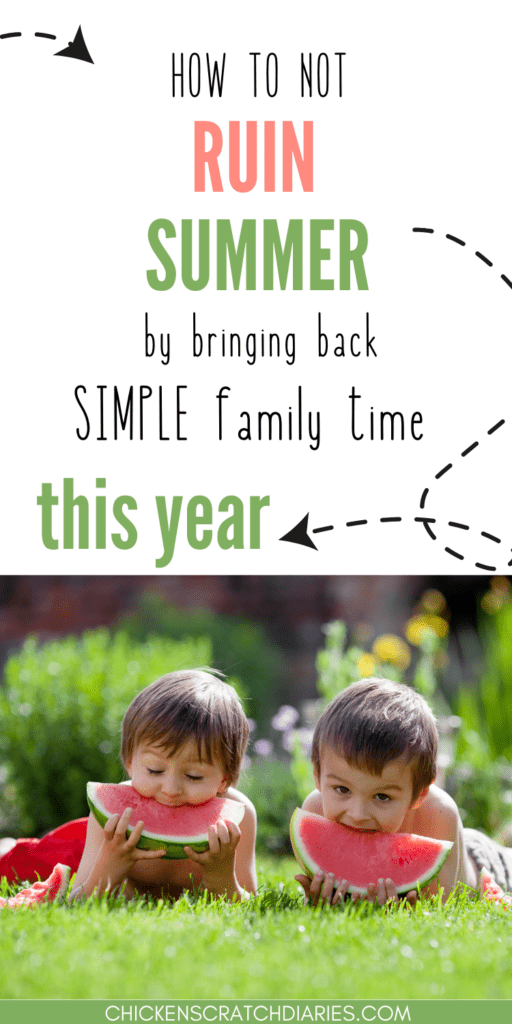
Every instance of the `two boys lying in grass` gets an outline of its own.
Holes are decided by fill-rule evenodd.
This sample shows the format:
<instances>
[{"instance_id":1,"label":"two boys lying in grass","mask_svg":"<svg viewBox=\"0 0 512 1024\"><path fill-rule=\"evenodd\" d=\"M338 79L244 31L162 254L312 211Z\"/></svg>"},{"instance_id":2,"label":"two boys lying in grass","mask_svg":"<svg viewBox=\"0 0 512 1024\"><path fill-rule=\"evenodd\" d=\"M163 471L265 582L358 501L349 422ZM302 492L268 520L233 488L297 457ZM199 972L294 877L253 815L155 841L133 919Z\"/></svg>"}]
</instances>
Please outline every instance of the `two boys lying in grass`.
<instances>
[{"instance_id":1,"label":"two boys lying in grass","mask_svg":"<svg viewBox=\"0 0 512 1024\"><path fill-rule=\"evenodd\" d=\"M123 891L126 898L139 894L176 898L186 889L202 887L211 894L237 900L257 892L255 857L256 815L252 803L236 787L250 731L239 698L231 686L206 671L171 672L140 692L127 710L123 723L121 756L135 792L170 807L202 804L217 796L225 796L244 805L245 812L240 824L222 820L208 830L208 848L203 854L186 847L187 860L164 860L165 850L138 849L144 821L139 821L128 836L126 832L133 808L110 817L102 828L92 813L88 822L86 840L70 899L87 898L96 893ZM479 871L484 866L503 889L512 890L512 850L500 847L482 833L463 828L456 803L435 784L437 745L436 721L424 699L405 685L381 679L369 679L350 685L329 704L319 719L313 738L312 758L316 788L304 801L304 809L357 831L395 833L414 833L454 844L436 880L426 888L433 895L441 886L444 898L460 884L476 888ZM312 879L302 874L296 876L310 902L338 903L345 899L350 881L317 871ZM399 899L393 877L374 878L364 899L382 904ZM415 889L406 895L412 905L418 896Z\"/></svg>"}]
</instances>

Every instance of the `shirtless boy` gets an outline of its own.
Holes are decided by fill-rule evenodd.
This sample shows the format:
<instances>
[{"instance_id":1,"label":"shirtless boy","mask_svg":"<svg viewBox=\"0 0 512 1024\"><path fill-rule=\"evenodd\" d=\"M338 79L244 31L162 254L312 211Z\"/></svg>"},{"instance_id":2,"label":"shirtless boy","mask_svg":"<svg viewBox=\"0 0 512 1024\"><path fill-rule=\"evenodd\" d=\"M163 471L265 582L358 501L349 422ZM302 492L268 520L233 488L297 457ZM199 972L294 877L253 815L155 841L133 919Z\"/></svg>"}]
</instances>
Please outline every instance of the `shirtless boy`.
<instances>
[{"instance_id":1,"label":"shirtless boy","mask_svg":"<svg viewBox=\"0 0 512 1024\"><path fill-rule=\"evenodd\" d=\"M453 847L439 874L439 883L445 899L458 883L476 887L480 867L485 866L504 889L512 889L512 851L499 846L482 833L463 828L458 809L453 799L434 783L436 772L437 734L434 716L424 699L408 686L373 677L350 685L331 702L320 717L313 738L312 758L316 788L304 801L303 808L355 829L418 834L453 842ZM304 875L295 876L314 905L320 899L334 904L344 899L349 882L318 872L311 881ZM367 900L381 904L398 899L392 878L379 878L368 889ZM433 895L439 891L435 879L424 891ZM407 894L409 902L414 903L418 896L415 891Z\"/></svg>"},{"instance_id":2,"label":"shirtless boy","mask_svg":"<svg viewBox=\"0 0 512 1024\"><path fill-rule=\"evenodd\" d=\"M252 803L235 788L248 739L248 724L236 691L226 683L205 671L173 672L159 679L137 695L126 712L123 723L121 756L132 785L138 793L168 806L199 805L221 794L245 805L245 813L239 827L234 822L222 821L209 830L209 849L201 855L186 847L187 860L161 860L165 851L136 849L144 824L140 820L127 839L126 832L132 809L127 808L121 816L113 814L102 828L91 813L89 820L85 847L70 900L116 890L122 886L126 899L137 893L176 898L187 888L201 886L212 894L238 899L256 891L255 849L256 815Z\"/></svg>"}]
</instances>

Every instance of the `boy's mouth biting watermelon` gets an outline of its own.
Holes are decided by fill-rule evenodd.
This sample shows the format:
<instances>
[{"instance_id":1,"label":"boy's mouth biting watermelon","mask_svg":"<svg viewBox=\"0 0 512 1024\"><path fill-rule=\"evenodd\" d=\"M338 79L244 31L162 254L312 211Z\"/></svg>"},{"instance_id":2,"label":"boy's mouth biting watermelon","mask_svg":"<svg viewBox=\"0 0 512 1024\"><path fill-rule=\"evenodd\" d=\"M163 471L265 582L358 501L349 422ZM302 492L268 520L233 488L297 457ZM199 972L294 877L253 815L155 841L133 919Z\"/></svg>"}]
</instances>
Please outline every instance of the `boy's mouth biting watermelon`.
<instances>
[{"instance_id":1,"label":"boy's mouth biting watermelon","mask_svg":"<svg viewBox=\"0 0 512 1024\"><path fill-rule=\"evenodd\" d=\"M123 784L106 784L89 782L87 786L87 797L91 810L101 826L114 814L122 814L129 806L132 810L128 832L132 831L138 821L144 821L144 826L138 846L142 849L166 849L165 859L186 859L185 846L199 853L208 849L208 830L221 819L231 821L238 825L245 814L245 804L223 797L214 797L202 804L185 804L174 807L163 804L154 799L142 796L131 786Z\"/></svg>"}]
</instances>

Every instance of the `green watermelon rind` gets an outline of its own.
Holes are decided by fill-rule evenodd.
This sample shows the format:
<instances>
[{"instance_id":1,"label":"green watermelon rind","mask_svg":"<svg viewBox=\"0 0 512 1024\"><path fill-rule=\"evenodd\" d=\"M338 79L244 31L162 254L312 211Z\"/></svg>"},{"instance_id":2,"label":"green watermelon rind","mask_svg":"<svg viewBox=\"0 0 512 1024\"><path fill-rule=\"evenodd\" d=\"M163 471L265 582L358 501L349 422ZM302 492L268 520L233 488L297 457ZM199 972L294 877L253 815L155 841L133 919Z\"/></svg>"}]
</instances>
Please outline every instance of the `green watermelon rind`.
<instances>
[{"instance_id":1,"label":"green watermelon rind","mask_svg":"<svg viewBox=\"0 0 512 1024\"><path fill-rule=\"evenodd\" d=\"M504 891L501 888L495 881L489 871L484 867L482 867L479 874L477 886L478 898L481 900L485 898L494 898ZM491 897L485 895L491 891Z\"/></svg>"},{"instance_id":2,"label":"green watermelon rind","mask_svg":"<svg viewBox=\"0 0 512 1024\"><path fill-rule=\"evenodd\" d=\"M301 842L299 830L301 819L307 815L321 818L321 816L296 808L292 816L290 824L290 836L295 857L305 873L310 879L320 869L308 855ZM397 894L402 894L414 890L419 890L427 885L439 872L447 858L453 846L452 842L440 840L431 840L441 848L435 861L422 876L409 882L396 885ZM349 882L347 892L359 894L363 896L367 895L367 888L354 885ZM338 885L342 879L337 879ZM428 837L417 837L423 839Z\"/></svg>"},{"instance_id":3,"label":"green watermelon rind","mask_svg":"<svg viewBox=\"0 0 512 1024\"><path fill-rule=\"evenodd\" d=\"M68 865L58 863L54 868L52 872L52 876L59 868L61 873L61 879L58 890L55 895L51 899L52 902L62 902L66 896L69 885L71 869Z\"/></svg>"},{"instance_id":4,"label":"green watermelon rind","mask_svg":"<svg viewBox=\"0 0 512 1024\"><path fill-rule=\"evenodd\" d=\"M185 846L190 847L194 852L201 853L206 851L209 845L207 833L187 837L183 836L177 837L156 834L143 830L137 847L141 849L150 850L166 848L166 853L162 859L177 860L187 859L187 855L184 851ZM99 824L103 828L111 814L101 803L96 794L96 788L101 784L94 782L87 782L87 798L89 806ZM237 805L230 820L239 825L245 813L244 804L231 801ZM128 826L127 835L133 831L133 826Z\"/></svg>"}]
</instances>

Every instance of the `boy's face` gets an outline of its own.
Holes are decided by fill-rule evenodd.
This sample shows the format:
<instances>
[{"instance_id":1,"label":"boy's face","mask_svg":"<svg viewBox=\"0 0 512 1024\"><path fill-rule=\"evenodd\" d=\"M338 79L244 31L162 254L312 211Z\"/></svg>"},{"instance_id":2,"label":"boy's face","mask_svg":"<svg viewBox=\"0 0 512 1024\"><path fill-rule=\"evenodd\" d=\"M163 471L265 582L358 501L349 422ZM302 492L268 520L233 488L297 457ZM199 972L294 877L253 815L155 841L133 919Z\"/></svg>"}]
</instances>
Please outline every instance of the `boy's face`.
<instances>
[{"instance_id":1,"label":"boy's face","mask_svg":"<svg viewBox=\"0 0 512 1024\"><path fill-rule=\"evenodd\" d=\"M427 792L426 788L414 802L412 798L413 783L411 766L401 759L392 761L385 765L380 776L376 776L367 771L349 765L345 759L327 746L322 750L320 773L315 772L315 782L322 796L323 813L329 819L355 828L389 832L399 831L408 810L419 807Z\"/></svg>"},{"instance_id":2,"label":"boy's face","mask_svg":"<svg viewBox=\"0 0 512 1024\"><path fill-rule=\"evenodd\" d=\"M223 766L214 758L213 764L200 760L196 742L191 738L170 756L163 748L143 741L135 749L131 760L126 766L134 787L140 795L154 799L167 806L180 806L186 804L197 805L225 792L229 785L229 778Z\"/></svg>"}]
</instances>

